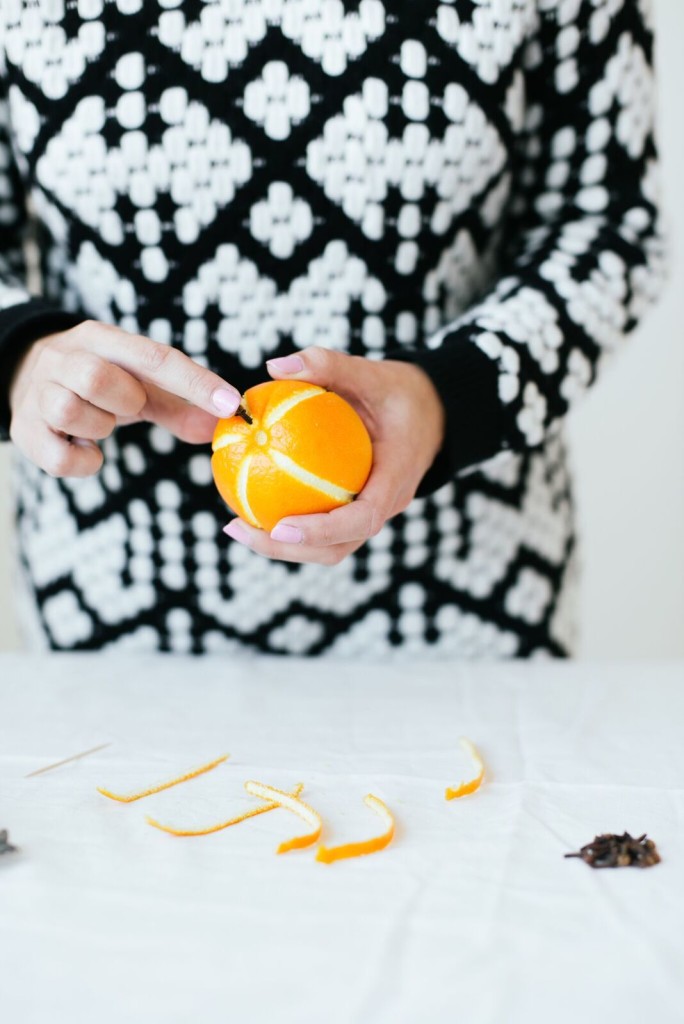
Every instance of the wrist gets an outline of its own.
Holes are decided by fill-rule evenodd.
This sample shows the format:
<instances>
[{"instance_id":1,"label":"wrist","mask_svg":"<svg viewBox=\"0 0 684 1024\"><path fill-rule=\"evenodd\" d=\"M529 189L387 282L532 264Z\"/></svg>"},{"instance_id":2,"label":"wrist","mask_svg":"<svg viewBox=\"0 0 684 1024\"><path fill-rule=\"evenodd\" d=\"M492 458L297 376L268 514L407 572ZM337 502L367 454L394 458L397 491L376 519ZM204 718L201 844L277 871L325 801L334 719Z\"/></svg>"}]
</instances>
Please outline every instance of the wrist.
<instances>
[{"instance_id":1,"label":"wrist","mask_svg":"<svg viewBox=\"0 0 684 1024\"><path fill-rule=\"evenodd\" d=\"M426 461L425 469L429 468L444 444L446 429L446 412L442 398L429 374L421 367L412 363L387 360L384 365L391 365L395 374L400 377L404 390L411 395L412 416L417 412L425 447Z\"/></svg>"},{"instance_id":2,"label":"wrist","mask_svg":"<svg viewBox=\"0 0 684 1024\"><path fill-rule=\"evenodd\" d=\"M502 449L502 434L497 365L474 344L473 336L478 330L470 324L455 327L438 348L405 349L392 352L391 358L424 370L440 396L445 416L444 439L438 454L419 487L418 496L424 496L440 488L460 473L485 461Z\"/></svg>"}]
</instances>

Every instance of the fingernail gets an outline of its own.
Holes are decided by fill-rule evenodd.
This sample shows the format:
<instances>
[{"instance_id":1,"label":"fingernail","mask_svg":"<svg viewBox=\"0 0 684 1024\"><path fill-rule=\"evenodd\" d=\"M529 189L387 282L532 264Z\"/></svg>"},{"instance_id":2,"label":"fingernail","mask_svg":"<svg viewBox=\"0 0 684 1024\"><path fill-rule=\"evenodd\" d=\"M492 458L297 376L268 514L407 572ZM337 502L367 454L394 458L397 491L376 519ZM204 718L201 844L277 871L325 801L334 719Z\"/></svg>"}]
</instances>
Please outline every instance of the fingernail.
<instances>
[{"instance_id":1,"label":"fingernail","mask_svg":"<svg viewBox=\"0 0 684 1024\"><path fill-rule=\"evenodd\" d=\"M277 373L290 374L295 374L301 372L304 368L303 360L297 355L292 354L267 361L267 366L274 369Z\"/></svg>"},{"instance_id":2,"label":"fingernail","mask_svg":"<svg viewBox=\"0 0 684 1024\"><path fill-rule=\"evenodd\" d=\"M218 389L212 394L212 399L215 409L223 416L228 417L234 415L241 401L241 397L238 392L227 389Z\"/></svg>"},{"instance_id":3,"label":"fingernail","mask_svg":"<svg viewBox=\"0 0 684 1024\"><path fill-rule=\"evenodd\" d=\"M222 529L224 533L233 539L243 544L250 545L250 536L240 523L235 518Z\"/></svg>"},{"instance_id":4,"label":"fingernail","mask_svg":"<svg viewBox=\"0 0 684 1024\"><path fill-rule=\"evenodd\" d=\"M273 540L285 543L298 544L302 542L303 538L303 534L298 528L285 524L279 524L275 526L270 535Z\"/></svg>"}]
</instances>

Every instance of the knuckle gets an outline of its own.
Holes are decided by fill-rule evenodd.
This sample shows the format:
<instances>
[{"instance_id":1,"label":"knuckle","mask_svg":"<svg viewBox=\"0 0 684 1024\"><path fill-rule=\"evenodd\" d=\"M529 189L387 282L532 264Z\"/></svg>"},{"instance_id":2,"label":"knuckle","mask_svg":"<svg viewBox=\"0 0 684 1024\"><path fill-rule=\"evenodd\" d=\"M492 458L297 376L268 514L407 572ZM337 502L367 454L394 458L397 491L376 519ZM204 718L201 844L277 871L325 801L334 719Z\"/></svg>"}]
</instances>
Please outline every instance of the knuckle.
<instances>
[{"instance_id":1,"label":"knuckle","mask_svg":"<svg viewBox=\"0 0 684 1024\"><path fill-rule=\"evenodd\" d=\"M95 439L102 440L108 437L113 433L117 423L116 417L114 414L103 412L100 420L91 436Z\"/></svg>"},{"instance_id":2,"label":"knuckle","mask_svg":"<svg viewBox=\"0 0 684 1024\"><path fill-rule=\"evenodd\" d=\"M132 376L128 375L121 393L121 408L117 410L120 415L129 416L139 416L142 412L148 400L148 396L142 383Z\"/></svg>"},{"instance_id":3,"label":"knuckle","mask_svg":"<svg viewBox=\"0 0 684 1024\"><path fill-rule=\"evenodd\" d=\"M11 442L22 450L22 437L21 422L18 416L14 415L11 419L9 427L9 437Z\"/></svg>"},{"instance_id":4,"label":"knuckle","mask_svg":"<svg viewBox=\"0 0 684 1024\"><path fill-rule=\"evenodd\" d=\"M73 465L73 457L71 452L66 446L46 454L43 458L41 465L45 472L50 476L56 478L68 476Z\"/></svg>"},{"instance_id":5,"label":"knuckle","mask_svg":"<svg viewBox=\"0 0 684 1024\"><path fill-rule=\"evenodd\" d=\"M75 346L83 346L88 344L91 340L96 329L101 326L97 321L91 319L87 319L64 332L63 338L70 340Z\"/></svg>"},{"instance_id":6,"label":"knuckle","mask_svg":"<svg viewBox=\"0 0 684 1024\"><path fill-rule=\"evenodd\" d=\"M184 394L195 396L203 396L206 389L206 381L203 369L197 366L192 360L182 357L182 366L179 361L180 377L184 387Z\"/></svg>"},{"instance_id":7,"label":"knuckle","mask_svg":"<svg viewBox=\"0 0 684 1024\"><path fill-rule=\"evenodd\" d=\"M305 353L307 364L314 370L320 373L325 373L331 366L332 361L334 357L330 350L317 346L313 346L306 349Z\"/></svg>"},{"instance_id":8,"label":"knuckle","mask_svg":"<svg viewBox=\"0 0 684 1024\"><path fill-rule=\"evenodd\" d=\"M85 393L90 397L96 397L102 394L108 384L109 373L108 364L99 357L93 356L84 359L80 356L80 371L79 376Z\"/></svg>"},{"instance_id":9,"label":"knuckle","mask_svg":"<svg viewBox=\"0 0 684 1024\"><path fill-rule=\"evenodd\" d=\"M134 402L132 402L131 408L127 415L135 417L141 416L148 400L146 393L143 392L138 394Z\"/></svg>"},{"instance_id":10,"label":"knuckle","mask_svg":"<svg viewBox=\"0 0 684 1024\"><path fill-rule=\"evenodd\" d=\"M41 462L41 468L50 476L56 478L75 476L86 476L96 474L103 464L104 458L102 451L94 445L91 449L77 450L66 444L59 449L46 453Z\"/></svg>"},{"instance_id":11,"label":"knuckle","mask_svg":"<svg viewBox=\"0 0 684 1024\"><path fill-rule=\"evenodd\" d=\"M310 540L309 543L322 546L328 546L334 543L332 524L328 516L324 516L318 526L315 539Z\"/></svg>"},{"instance_id":12,"label":"knuckle","mask_svg":"<svg viewBox=\"0 0 684 1024\"><path fill-rule=\"evenodd\" d=\"M382 529L389 516L389 514L383 506L379 505L371 505L369 508L367 524L367 532L366 539L377 536Z\"/></svg>"},{"instance_id":13,"label":"knuckle","mask_svg":"<svg viewBox=\"0 0 684 1024\"><path fill-rule=\"evenodd\" d=\"M93 445L93 447L80 453L78 458L71 462L72 471L80 476L92 475L98 472L104 462L104 456L102 451L97 445Z\"/></svg>"},{"instance_id":14,"label":"knuckle","mask_svg":"<svg viewBox=\"0 0 684 1024\"><path fill-rule=\"evenodd\" d=\"M71 329L71 333L78 337L91 335L97 324L97 322L91 319L86 319Z\"/></svg>"},{"instance_id":15,"label":"knuckle","mask_svg":"<svg viewBox=\"0 0 684 1024\"><path fill-rule=\"evenodd\" d=\"M56 425L62 428L68 428L74 425L78 420L80 409L80 399L72 392L64 390L55 393L51 400L51 411Z\"/></svg>"},{"instance_id":16,"label":"knuckle","mask_svg":"<svg viewBox=\"0 0 684 1024\"><path fill-rule=\"evenodd\" d=\"M92 464L88 470L86 475L92 475L98 472L101 468L104 462L104 455L100 448L95 448L93 451L93 457Z\"/></svg>"},{"instance_id":17,"label":"knuckle","mask_svg":"<svg viewBox=\"0 0 684 1024\"><path fill-rule=\"evenodd\" d=\"M175 354L174 350L167 346L158 342L150 341L141 347L141 361L144 369L149 375L154 376L170 363Z\"/></svg>"},{"instance_id":18,"label":"knuckle","mask_svg":"<svg viewBox=\"0 0 684 1024\"><path fill-rule=\"evenodd\" d=\"M37 342L35 346L36 357L33 370L34 379L43 380L50 376L50 371L59 355L48 340Z\"/></svg>"}]
</instances>

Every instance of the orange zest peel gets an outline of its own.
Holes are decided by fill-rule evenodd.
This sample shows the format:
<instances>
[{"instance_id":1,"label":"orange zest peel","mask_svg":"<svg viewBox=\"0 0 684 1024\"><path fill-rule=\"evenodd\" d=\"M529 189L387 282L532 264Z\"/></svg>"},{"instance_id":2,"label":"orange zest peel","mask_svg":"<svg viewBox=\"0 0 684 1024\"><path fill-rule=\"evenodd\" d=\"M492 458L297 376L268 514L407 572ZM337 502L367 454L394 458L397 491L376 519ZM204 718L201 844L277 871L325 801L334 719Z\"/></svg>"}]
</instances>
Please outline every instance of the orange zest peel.
<instances>
[{"instance_id":1,"label":"orange zest peel","mask_svg":"<svg viewBox=\"0 0 684 1024\"><path fill-rule=\"evenodd\" d=\"M162 824L147 815L146 822L151 826L171 835L183 837L203 836L215 833L248 819L275 809L281 805L275 802L271 801L261 806L249 810L244 813L212 826L202 829L193 830L176 828ZM303 783L298 783L289 795L297 798L304 788Z\"/></svg>"},{"instance_id":2,"label":"orange zest peel","mask_svg":"<svg viewBox=\"0 0 684 1024\"><path fill-rule=\"evenodd\" d=\"M477 749L469 739L462 737L460 740L460 745L470 756L477 773L474 777L467 781L463 781L456 787L447 787L445 791L445 798L448 800L456 799L472 793L479 789L483 780L485 772L485 765Z\"/></svg>"},{"instance_id":3,"label":"orange zest peel","mask_svg":"<svg viewBox=\"0 0 684 1024\"><path fill-rule=\"evenodd\" d=\"M250 794L282 807L297 815L313 827L313 831L304 835L297 836L280 844L276 852L280 854L285 853L291 850L305 848L314 844L320 837L322 829L322 820L320 814L298 797L276 788L254 781L246 781L245 788Z\"/></svg>"},{"instance_id":4,"label":"orange zest peel","mask_svg":"<svg viewBox=\"0 0 684 1024\"><path fill-rule=\"evenodd\" d=\"M337 860L359 857L379 851L387 847L394 837L395 823L392 813L383 801L372 794L368 794L364 799L365 804L375 811L383 820L387 826L385 832L368 840L350 843L333 847L319 846L316 855L316 860L323 863L330 864Z\"/></svg>"},{"instance_id":5,"label":"orange zest peel","mask_svg":"<svg viewBox=\"0 0 684 1024\"><path fill-rule=\"evenodd\" d=\"M104 788L97 787L98 792L112 800L123 803L130 803L165 790L185 782L208 772L227 760L230 755L226 754L206 764L183 775L136 793L126 795L116 794Z\"/></svg>"}]
</instances>

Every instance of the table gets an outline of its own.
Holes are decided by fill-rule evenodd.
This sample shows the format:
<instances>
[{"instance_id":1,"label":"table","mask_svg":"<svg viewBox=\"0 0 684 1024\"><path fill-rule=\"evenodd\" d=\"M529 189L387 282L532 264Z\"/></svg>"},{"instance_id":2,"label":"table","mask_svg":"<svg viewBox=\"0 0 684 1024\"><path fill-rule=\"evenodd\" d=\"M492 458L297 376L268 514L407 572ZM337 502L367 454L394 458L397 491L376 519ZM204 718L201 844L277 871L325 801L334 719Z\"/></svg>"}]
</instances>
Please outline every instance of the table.
<instances>
[{"instance_id":1,"label":"table","mask_svg":"<svg viewBox=\"0 0 684 1024\"><path fill-rule=\"evenodd\" d=\"M684 664L598 665L543 662L469 665L352 663L340 661L116 656L101 655L0 655L0 823L21 850L0 858L0 1016L18 1024L275 1022L279 1024L393 1024L457 1022L461 1024L682 1023L684 1010ZM250 777L286 789L304 781L303 797L323 813L328 844L369 837L382 826L362 801L368 791L384 799L398 818L396 841L383 853L327 866L316 862L312 849L276 856L279 841L307 830L305 824L285 810L271 811L229 830L201 838L175 838L147 826L145 815L188 828L210 824L255 804L242 785ZM664 861L649 869L596 870L562 856L604 831L652 834ZM95 791L98 784L126 792L169 778L229 751L230 759L212 772L135 804L114 804ZM482 790L461 800L445 802L444 788L469 775L469 764L457 741L462 734L479 744L489 770ZM103 742L111 745L97 754L29 779L28 772Z\"/></svg>"}]
</instances>

